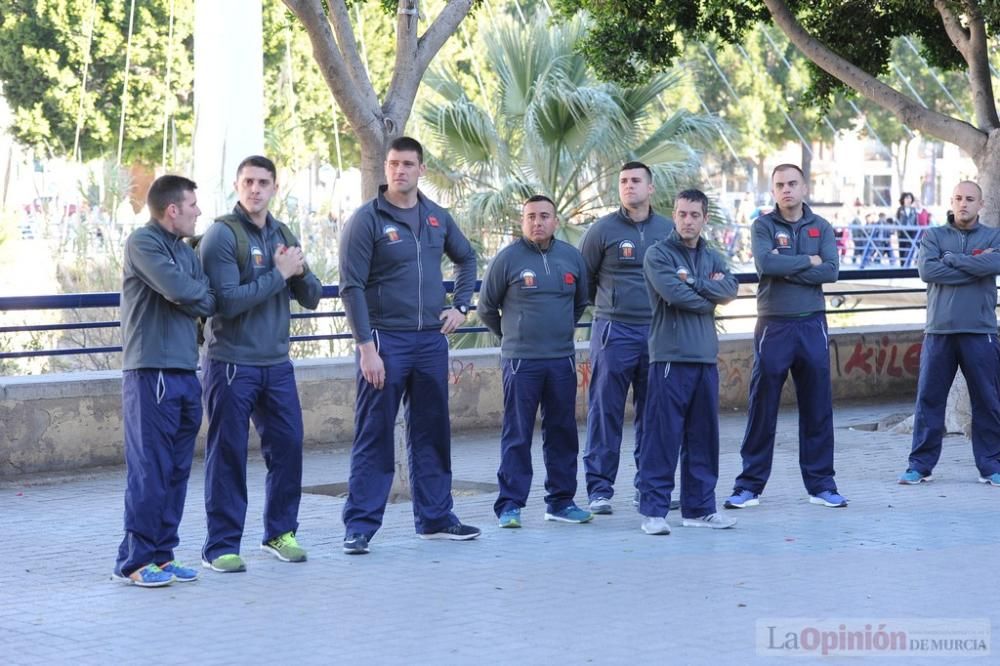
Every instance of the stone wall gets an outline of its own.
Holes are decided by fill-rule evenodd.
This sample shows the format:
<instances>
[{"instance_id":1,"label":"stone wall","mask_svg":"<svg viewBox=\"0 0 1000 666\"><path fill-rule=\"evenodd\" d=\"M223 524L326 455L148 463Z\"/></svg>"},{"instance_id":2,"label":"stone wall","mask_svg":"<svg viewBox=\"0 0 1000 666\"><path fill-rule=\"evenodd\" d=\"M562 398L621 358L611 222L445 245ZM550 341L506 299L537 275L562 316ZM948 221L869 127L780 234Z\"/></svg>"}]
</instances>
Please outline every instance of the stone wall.
<instances>
[{"instance_id":1,"label":"stone wall","mask_svg":"<svg viewBox=\"0 0 1000 666\"><path fill-rule=\"evenodd\" d=\"M122 460L121 376L119 372L92 372L41 376L0 378L0 477L12 477L21 473L70 471L97 465L120 464ZM837 329L830 334L830 355L835 399L840 400L915 394L922 337L922 326ZM353 358L303 360L295 364L303 410L307 446L349 445L352 437L355 386ZM502 390L497 349L454 350L450 358L450 407L453 430L498 428L502 417ZM720 401L723 409L745 410L753 359L752 337L745 334L722 336L719 362L720 378ZM577 414L582 423L586 417L586 392L591 380L587 346L581 343L577 351ZM783 401L794 402L792 384L788 381Z\"/></svg>"}]
</instances>

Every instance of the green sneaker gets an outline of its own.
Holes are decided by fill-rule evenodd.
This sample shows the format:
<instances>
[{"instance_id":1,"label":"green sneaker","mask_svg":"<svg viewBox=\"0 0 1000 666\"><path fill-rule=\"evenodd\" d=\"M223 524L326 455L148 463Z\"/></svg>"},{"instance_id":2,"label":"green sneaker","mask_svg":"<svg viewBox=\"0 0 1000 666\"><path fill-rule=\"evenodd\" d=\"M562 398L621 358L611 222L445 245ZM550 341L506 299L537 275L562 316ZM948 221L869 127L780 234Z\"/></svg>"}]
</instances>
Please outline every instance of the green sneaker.
<instances>
[{"instance_id":1,"label":"green sneaker","mask_svg":"<svg viewBox=\"0 0 1000 666\"><path fill-rule=\"evenodd\" d=\"M202 562L203 567L211 569L214 571L224 573L234 573L247 571L245 565L241 557L238 554L232 553L220 556L210 561L203 559Z\"/></svg>"},{"instance_id":2,"label":"green sneaker","mask_svg":"<svg viewBox=\"0 0 1000 666\"><path fill-rule=\"evenodd\" d=\"M281 561L286 562L302 562L306 561L307 557L306 551L298 545L294 532L290 531L261 544L261 550L274 556Z\"/></svg>"}]
</instances>

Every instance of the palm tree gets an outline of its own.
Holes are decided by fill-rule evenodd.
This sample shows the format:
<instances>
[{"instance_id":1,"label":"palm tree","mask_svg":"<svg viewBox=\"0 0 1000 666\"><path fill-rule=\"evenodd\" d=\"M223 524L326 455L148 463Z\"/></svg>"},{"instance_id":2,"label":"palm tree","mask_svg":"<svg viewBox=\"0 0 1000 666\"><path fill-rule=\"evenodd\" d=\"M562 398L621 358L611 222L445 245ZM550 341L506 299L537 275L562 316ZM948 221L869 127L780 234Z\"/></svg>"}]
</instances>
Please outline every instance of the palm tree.
<instances>
[{"instance_id":1,"label":"palm tree","mask_svg":"<svg viewBox=\"0 0 1000 666\"><path fill-rule=\"evenodd\" d=\"M710 141L718 131L717 119L680 110L668 111L661 99L681 81L678 73L657 75L644 85L628 88L598 81L574 46L587 30L582 18L552 26L544 13L527 25L501 17L484 38L493 79L481 82L488 106L475 102L446 69L436 68L424 81L437 94L419 112L434 149L427 174L443 198L454 206L471 237L515 234L520 203L531 194L543 193L552 198L562 221L562 235L574 243L582 232L582 225L617 204L617 175L623 162L637 159L653 167L660 207L686 182L696 182L699 159L690 144Z\"/></svg>"}]
</instances>

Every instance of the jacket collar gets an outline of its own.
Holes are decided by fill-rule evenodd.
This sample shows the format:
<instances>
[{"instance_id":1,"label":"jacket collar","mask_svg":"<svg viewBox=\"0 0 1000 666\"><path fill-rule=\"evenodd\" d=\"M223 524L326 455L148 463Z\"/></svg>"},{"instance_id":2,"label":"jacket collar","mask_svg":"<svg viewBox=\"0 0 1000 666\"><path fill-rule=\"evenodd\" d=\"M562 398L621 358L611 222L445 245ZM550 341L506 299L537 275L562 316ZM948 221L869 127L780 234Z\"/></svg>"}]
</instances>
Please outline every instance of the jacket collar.
<instances>
[{"instance_id":1,"label":"jacket collar","mask_svg":"<svg viewBox=\"0 0 1000 666\"><path fill-rule=\"evenodd\" d=\"M629 217L626 210L620 206L617 212L617 214L620 220L630 225L644 224L650 222L656 214L652 206L650 206L649 213L647 217L644 220L636 221Z\"/></svg>"},{"instance_id":2,"label":"jacket collar","mask_svg":"<svg viewBox=\"0 0 1000 666\"><path fill-rule=\"evenodd\" d=\"M241 203L237 202L233 209L233 213L243 222L256 230L260 229L250 217L248 213ZM264 228L273 227L275 226L275 219L268 210Z\"/></svg>"},{"instance_id":3,"label":"jacket collar","mask_svg":"<svg viewBox=\"0 0 1000 666\"><path fill-rule=\"evenodd\" d=\"M670 232L667 239L670 243L678 248L686 251L690 249L685 244L675 229ZM706 242L704 238L700 236L695 250L699 252L702 251L705 247Z\"/></svg>"},{"instance_id":4,"label":"jacket collar","mask_svg":"<svg viewBox=\"0 0 1000 666\"><path fill-rule=\"evenodd\" d=\"M806 203L803 202L803 216L797 222L792 222L785 219L781 216L779 208L776 205L772 212L768 214L774 221L783 223L787 225L803 225L811 223L815 221L817 217Z\"/></svg>"},{"instance_id":5,"label":"jacket collar","mask_svg":"<svg viewBox=\"0 0 1000 666\"><path fill-rule=\"evenodd\" d=\"M180 237L169 231L158 221L154 218L150 218L146 225L146 226L170 241L177 241Z\"/></svg>"}]
</instances>

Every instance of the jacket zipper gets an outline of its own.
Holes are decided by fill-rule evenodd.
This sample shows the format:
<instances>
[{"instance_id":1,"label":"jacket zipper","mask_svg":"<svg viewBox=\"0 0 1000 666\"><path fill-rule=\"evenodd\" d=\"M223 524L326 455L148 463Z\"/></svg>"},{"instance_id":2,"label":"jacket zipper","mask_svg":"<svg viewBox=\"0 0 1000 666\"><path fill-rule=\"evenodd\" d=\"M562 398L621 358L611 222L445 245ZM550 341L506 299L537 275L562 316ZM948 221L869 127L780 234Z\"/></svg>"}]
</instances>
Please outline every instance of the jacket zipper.
<instances>
[{"instance_id":1,"label":"jacket zipper","mask_svg":"<svg viewBox=\"0 0 1000 666\"><path fill-rule=\"evenodd\" d=\"M422 325L422 286L423 278L421 258L421 254L420 239L418 233L411 229L410 230L415 240L418 275L418 330L422 330L423 326ZM419 217L418 219L418 230L419 228Z\"/></svg>"}]
</instances>

